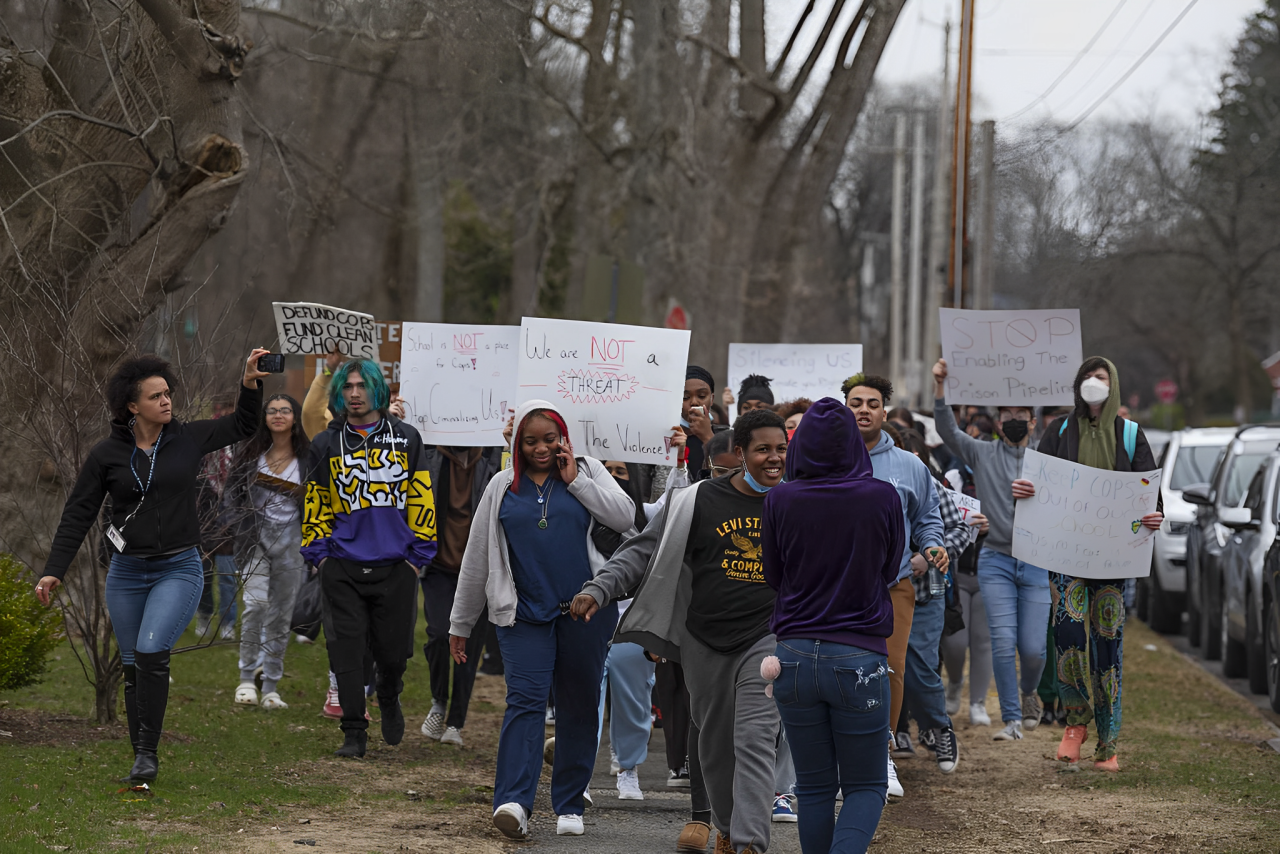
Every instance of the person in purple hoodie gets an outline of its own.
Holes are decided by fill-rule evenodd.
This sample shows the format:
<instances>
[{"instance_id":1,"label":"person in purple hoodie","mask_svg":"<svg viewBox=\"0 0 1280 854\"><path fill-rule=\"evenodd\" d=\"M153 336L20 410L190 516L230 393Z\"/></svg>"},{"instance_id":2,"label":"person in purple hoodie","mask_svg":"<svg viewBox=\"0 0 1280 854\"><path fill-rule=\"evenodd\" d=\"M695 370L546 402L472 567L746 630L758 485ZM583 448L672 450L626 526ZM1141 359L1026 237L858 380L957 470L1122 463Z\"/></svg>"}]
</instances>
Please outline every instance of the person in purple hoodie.
<instances>
[{"instance_id":1,"label":"person in purple hoodie","mask_svg":"<svg viewBox=\"0 0 1280 854\"><path fill-rule=\"evenodd\" d=\"M883 759L890 704L886 639L893 633L894 615L888 587L897 579L905 542L902 508L895 486L873 477L871 461L853 413L837 399L823 398L809 409L788 446L785 482L771 490L765 499L762 518L762 559L765 582L778 592L770 628L777 636L776 654L781 668L772 688L795 764L799 807L799 837L804 854L867 851L887 798L887 768ZM834 805L837 792L843 790L844 804L836 821Z\"/></svg>"}]
</instances>

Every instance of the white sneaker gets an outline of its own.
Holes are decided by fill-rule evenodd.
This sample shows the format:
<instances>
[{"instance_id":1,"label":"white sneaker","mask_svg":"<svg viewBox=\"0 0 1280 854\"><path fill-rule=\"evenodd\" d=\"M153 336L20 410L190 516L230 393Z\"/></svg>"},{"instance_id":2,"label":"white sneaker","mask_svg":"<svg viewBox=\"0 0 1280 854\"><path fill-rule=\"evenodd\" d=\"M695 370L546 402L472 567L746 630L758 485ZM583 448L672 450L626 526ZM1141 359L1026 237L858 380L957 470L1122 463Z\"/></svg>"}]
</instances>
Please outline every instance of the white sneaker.
<instances>
[{"instance_id":1,"label":"white sneaker","mask_svg":"<svg viewBox=\"0 0 1280 854\"><path fill-rule=\"evenodd\" d=\"M436 741L440 741L445 731L445 718L444 714L433 710L428 714L421 727L421 733L428 738Z\"/></svg>"},{"instance_id":2,"label":"white sneaker","mask_svg":"<svg viewBox=\"0 0 1280 854\"><path fill-rule=\"evenodd\" d=\"M288 705L280 696L277 692L270 692L262 696L260 704L263 709L270 710L275 710L288 709Z\"/></svg>"},{"instance_id":3,"label":"white sneaker","mask_svg":"<svg viewBox=\"0 0 1280 854\"><path fill-rule=\"evenodd\" d=\"M493 814L493 825L509 839L522 840L527 837L527 831L528 815L522 806L513 802L500 805Z\"/></svg>"},{"instance_id":4,"label":"white sneaker","mask_svg":"<svg viewBox=\"0 0 1280 854\"><path fill-rule=\"evenodd\" d=\"M1006 723L1003 729L1002 729L993 736L993 740L1000 741L1010 741L1019 740L1023 738L1022 720L1013 720Z\"/></svg>"},{"instance_id":5,"label":"white sneaker","mask_svg":"<svg viewBox=\"0 0 1280 854\"><path fill-rule=\"evenodd\" d=\"M259 702L257 690L253 682L241 682L235 691L234 700L234 704L256 706Z\"/></svg>"},{"instance_id":6,"label":"white sneaker","mask_svg":"<svg viewBox=\"0 0 1280 854\"><path fill-rule=\"evenodd\" d=\"M970 706L970 723L974 726L991 726L991 720L985 709L985 705L980 703L972 703Z\"/></svg>"},{"instance_id":7,"label":"white sneaker","mask_svg":"<svg viewBox=\"0 0 1280 854\"><path fill-rule=\"evenodd\" d=\"M440 739L441 743L450 744L461 747L464 744L459 731L456 727L447 727Z\"/></svg>"},{"instance_id":8,"label":"white sneaker","mask_svg":"<svg viewBox=\"0 0 1280 854\"><path fill-rule=\"evenodd\" d=\"M316 642L308 636L300 634L295 634L295 642L299 644L307 645L311 645Z\"/></svg>"},{"instance_id":9,"label":"white sneaker","mask_svg":"<svg viewBox=\"0 0 1280 854\"><path fill-rule=\"evenodd\" d=\"M622 769L617 777L618 800L644 800L643 794L640 788L637 769Z\"/></svg>"},{"instance_id":10,"label":"white sneaker","mask_svg":"<svg viewBox=\"0 0 1280 854\"><path fill-rule=\"evenodd\" d=\"M888 797L896 798L900 798L904 797L904 790L899 780L895 765L893 761L892 757L888 757L888 778L887 793Z\"/></svg>"},{"instance_id":11,"label":"white sneaker","mask_svg":"<svg viewBox=\"0 0 1280 854\"><path fill-rule=\"evenodd\" d=\"M199 640L204 640L209 632L211 618L201 615L196 618L196 634Z\"/></svg>"},{"instance_id":12,"label":"white sneaker","mask_svg":"<svg viewBox=\"0 0 1280 854\"><path fill-rule=\"evenodd\" d=\"M229 624L223 624L219 630L219 639L225 641L236 639L236 633L234 624L227 623Z\"/></svg>"},{"instance_id":13,"label":"white sneaker","mask_svg":"<svg viewBox=\"0 0 1280 854\"><path fill-rule=\"evenodd\" d=\"M584 834L584 828L582 816L578 815L562 815L558 817L556 831L558 835L565 835L580 836Z\"/></svg>"},{"instance_id":14,"label":"white sneaker","mask_svg":"<svg viewBox=\"0 0 1280 854\"><path fill-rule=\"evenodd\" d=\"M1037 694L1034 693L1023 696L1022 700L1022 724L1025 731L1032 731L1039 725L1041 716L1043 713L1043 704Z\"/></svg>"},{"instance_id":15,"label":"white sneaker","mask_svg":"<svg viewBox=\"0 0 1280 854\"><path fill-rule=\"evenodd\" d=\"M616 753L611 744L610 751L610 770L613 775L618 775L622 770Z\"/></svg>"},{"instance_id":16,"label":"white sneaker","mask_svg":"<svg viewBox=\"0 0 1280 854\"><path fill-rule=\"evenodd\" d=\"M946 686L946 710L948 715L951 716L958 714L960 707L963 681L954 683L948 682Z\"/></svg>"}]
</instances>

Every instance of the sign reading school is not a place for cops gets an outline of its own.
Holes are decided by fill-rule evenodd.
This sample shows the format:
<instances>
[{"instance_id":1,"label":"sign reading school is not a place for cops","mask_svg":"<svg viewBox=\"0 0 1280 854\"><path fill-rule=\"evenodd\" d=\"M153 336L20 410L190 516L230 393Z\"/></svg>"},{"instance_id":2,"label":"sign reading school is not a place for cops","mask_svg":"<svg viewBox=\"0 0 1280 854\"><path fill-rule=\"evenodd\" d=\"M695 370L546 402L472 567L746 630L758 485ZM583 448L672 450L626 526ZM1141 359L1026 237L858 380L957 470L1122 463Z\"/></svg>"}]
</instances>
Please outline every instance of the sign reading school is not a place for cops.
<instances>
[{"instance_id":1,"label":"sign reading school is not a place for cops","mask_svg":"<svg viewBox=\"0 0 1280 854\"><path fill-rule=\"evenodd\" d=\"M964 310L944 308L940 310L940 339L948 370L945 392L946 403L953 405L1006 406L1028 407L1070 405L1074 403L1073 385L1076 373L1083 360L1079 309L1035 310Z\"/></svg>"},{"instance_id":2,"label":"sign reading school is not a place for cops","mask_svg":"<svg viewBox=\"0 0 1280 854\"><path fill-rule=\"evenodd\" d=\"M299 302L272 302L281 351L284 355L325 355L337 349L342 355L353 358L378 359L378 338L373 315L315 303Z\"/></svg>"}]
</instances>

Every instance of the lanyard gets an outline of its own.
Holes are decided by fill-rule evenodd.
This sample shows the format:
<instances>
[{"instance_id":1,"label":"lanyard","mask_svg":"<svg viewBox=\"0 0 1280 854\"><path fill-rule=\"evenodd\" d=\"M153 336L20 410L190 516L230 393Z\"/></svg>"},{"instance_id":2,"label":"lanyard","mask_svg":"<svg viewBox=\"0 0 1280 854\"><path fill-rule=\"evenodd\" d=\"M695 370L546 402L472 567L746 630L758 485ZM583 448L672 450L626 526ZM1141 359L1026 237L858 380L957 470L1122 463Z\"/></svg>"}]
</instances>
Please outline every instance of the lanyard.
<instances>
[{"instance_id":1,"label":"lanyard","mask_svg":"<svg viewBox=\"0 0 1280 854\"><path fill-rule=\"evenodd\" d=\"M147 481L145 486L137 473L134 462L138 448L135 443L130 459L129 468L141 493L137 505L121 525L119 530L123 531L124 527L131 521L140 508L151 486L156 468L159 447L163 434L163 425L152 450Z\"/></svg>"}]
</instances>

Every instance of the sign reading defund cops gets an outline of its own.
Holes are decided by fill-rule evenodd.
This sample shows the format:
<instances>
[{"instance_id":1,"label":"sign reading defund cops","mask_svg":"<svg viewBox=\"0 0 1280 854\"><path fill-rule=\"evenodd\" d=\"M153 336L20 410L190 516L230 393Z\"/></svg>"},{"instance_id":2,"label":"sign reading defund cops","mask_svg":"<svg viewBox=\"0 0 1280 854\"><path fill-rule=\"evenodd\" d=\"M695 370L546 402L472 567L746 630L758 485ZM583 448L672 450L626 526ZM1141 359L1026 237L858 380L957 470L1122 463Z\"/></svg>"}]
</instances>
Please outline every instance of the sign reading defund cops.
<instances>
[{"instance_id":1,"label":"sign reading defund cops","mask_svg":"<svg viewBox=\"0 0 1280 854\"><path fill-rule=\"evenodd\" d=\"M857 344L746 344L734 343L729 346L728 384L734 394L738 393L741 383L748 375L757 374L769 378L775 401L779 403L804 397L814 401L826 396L839 397L841 385L846 378L862 371L862 346Z\"/></svg>"},{"instance_id":2,"label":"sign reading defund cops","mask_svg":"<svg viewBox=\"0 0 1280 854\"><path fill-rule=\"evenodd\" d=\"M403 325L401 348L401 395L405 400L406 419L416 427L427 444L475 447L502 446L506 444L502 432L516 399L517 381L517 357L521 327L505 326L409 322Z\"/></svg>"},{"instance_id":3,"label":"sign reading defund cops","mask_svg":"<svg viewBox=\"0 0 1280 854\"><path fill-rule=\"evenodd\" d=\"M1142 516L1155 512L1162 471L1131 473L1095 469L1029 450L1025 454L1021 477L1035 483L1036 496L1016 501L1012 553L1015 558L1050 571L1081 578L1100 579L1144 577L1149 574L1155 533L1141 525Z\"/></svg>"},{"instance_id":4,"label":"sign reading defund cops","mask_svg":"<svg viewBox=\"0 0 1280 854\"><path fill-rule=\"evenodd\" d=\"M288 355L325 355L337 348L342 355L353 358L378 359L378 352L373 315L314 303L292 303L272 302L281 353Z\"/></svg>"},{"instance_id":5,"label":"sign reading defund cops","mask_svg":"<svg viewBox=\"0 0 1280 854\"><path fill-rule=\"evenodd\" d=\"M523 318L520 336L518 402L541 398L555 404L566 420L575 454L604 460L671 465L676 461L671 446L672 427L679 423L690 337L689 331L603 323L536 318Z\"/></svg>"},{"instance_id":6,"label":"sign reading defund cops","mask_svg":"<svg viewBox=\"0 0 1280 854\"><path fill-rule=\"evenodd\" d=\"M1079 313L1077 309L1045 310L960 310L942 308L940 312L940 340L948 368L945 396L947 404L991 406L1021 406L1070 405L1074 402L1073 385L1076 372L1083 361Z\"/></svg>"}]
</instances>

